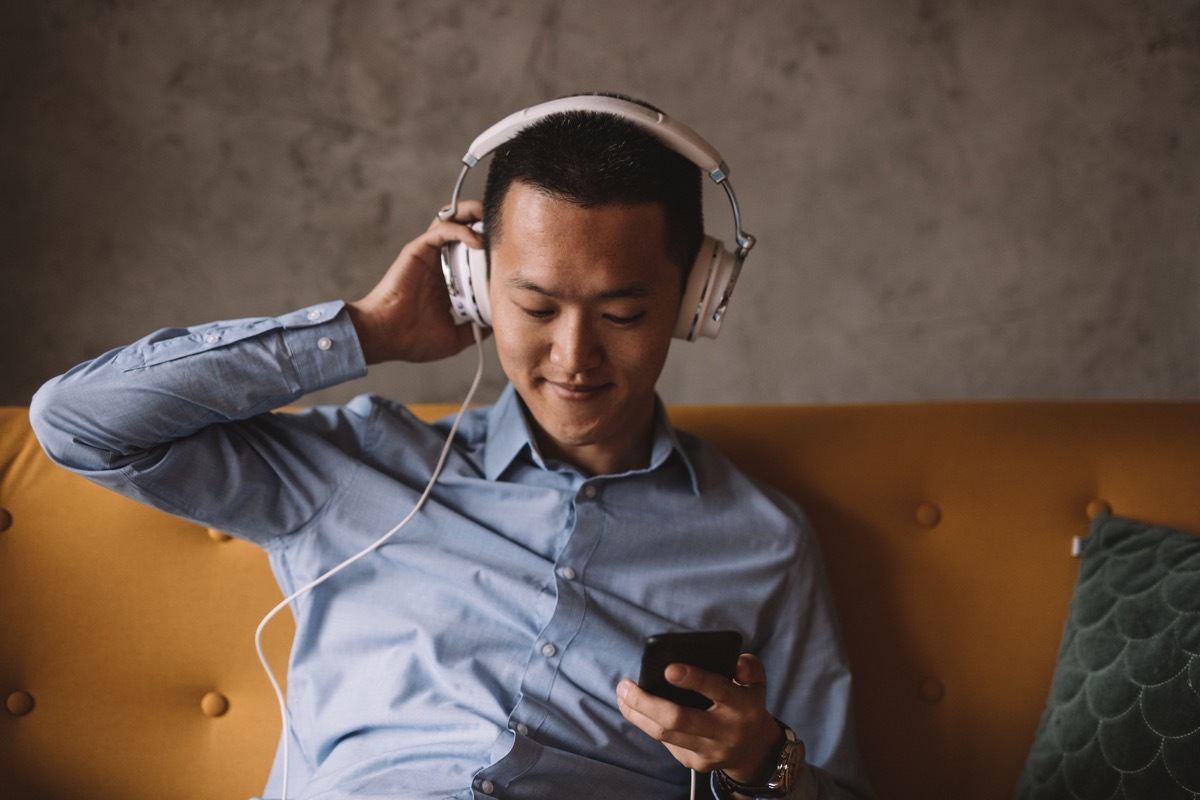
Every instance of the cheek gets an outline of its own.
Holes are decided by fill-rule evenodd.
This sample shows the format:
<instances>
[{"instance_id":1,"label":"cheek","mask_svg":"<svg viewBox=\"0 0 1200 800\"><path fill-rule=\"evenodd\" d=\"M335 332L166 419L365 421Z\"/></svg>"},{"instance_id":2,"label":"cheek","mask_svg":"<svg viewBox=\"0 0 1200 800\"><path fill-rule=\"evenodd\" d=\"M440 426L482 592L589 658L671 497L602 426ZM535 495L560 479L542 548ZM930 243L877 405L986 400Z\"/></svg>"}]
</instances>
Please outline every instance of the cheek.
<instances>
[{"instance_id":1,"label":"cheek","mask_svg":"<svg viewBox=\"0 0 1200 800\"><path fill-rule=\"evenodd\" d=\"M530 336L519 325L515 325L502 317L494 319L493 338L499 360L506 371L536 362L539 345L534 338Z\"/></svg>"},{"instance_id":2,"label":"cheek","mask_svg":"<svg viewBox=\"0 0 1200 800\"><path fill-rule=\"evenodd\" d=\"M610 343L606 351L609 362L620 371L627 375L640 377L639 382L651 384L656 382L666 360L670 346L670 337L656 336L652 338L634 339Z\"/></svg>"}]
</instances>

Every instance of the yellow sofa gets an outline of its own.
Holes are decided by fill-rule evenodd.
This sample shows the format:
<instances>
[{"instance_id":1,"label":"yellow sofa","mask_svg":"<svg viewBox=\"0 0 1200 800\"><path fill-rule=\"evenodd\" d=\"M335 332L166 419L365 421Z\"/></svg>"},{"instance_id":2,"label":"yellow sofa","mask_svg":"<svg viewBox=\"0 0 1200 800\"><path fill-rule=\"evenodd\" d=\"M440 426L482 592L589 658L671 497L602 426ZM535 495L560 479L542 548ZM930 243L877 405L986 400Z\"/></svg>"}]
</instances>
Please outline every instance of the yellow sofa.
<instances>
[{"instance_id":1,"label":"yellow sofa","mask_svg":"<svg viewBox=\"0 0 1200 800\"><path fill-rule=\"evenodd\" d=\"M914 405L677 407L670 411L677 425L707 437L745 469L790 494L808 511L821 537L855 675L860 745L872 780L883 799L1010 798L1043 707L1077 570L1071 538L1086 534L1089 517L1103 511L1200 532L1200 403L1008 403ZM0 797L16 800L52 798L245 798L262 790L279 731L278 710L251 643L255 624L279 598L264 556L253 547L126 501L52 465L39 450L23 408L0 409L0 732ZM268 631L267 645L275 667L284 668L291 630L285 618ZM424 407L427 419L447 409Z\"/></svg>"}]
</instances>

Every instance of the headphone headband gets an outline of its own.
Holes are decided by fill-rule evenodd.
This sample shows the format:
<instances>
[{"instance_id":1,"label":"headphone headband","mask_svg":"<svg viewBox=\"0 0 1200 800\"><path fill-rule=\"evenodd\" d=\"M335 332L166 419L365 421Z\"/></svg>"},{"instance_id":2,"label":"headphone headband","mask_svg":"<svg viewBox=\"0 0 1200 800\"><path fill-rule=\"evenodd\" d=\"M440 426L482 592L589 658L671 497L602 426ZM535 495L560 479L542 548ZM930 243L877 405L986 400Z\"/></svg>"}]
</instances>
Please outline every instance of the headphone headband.
<instances>
[{"instance_id":1,"label":"headphone headband","mask_svg":"<svg viewBox=\"0 0 1200 800\"><path fill-rule=\"evenodd\" d=\"M717 150L688 126L644 105L614 97L599 95L580 95L548 101L513 113L491 126L473 141L461 161L468 166L472 166L500 145L517 135L522 129L552 114L576 111L603 113L615 115L639 126L697 165L717 183L723 181L728 173L728 168Z\"/></svg>"},{"instance_id":2,"label":"headphone headband","mask_svg":"<svg viewBox=\"0 0 1200 800\"><path fill-rule=\"evenodd\" d=\"M475 138L462 158L463 167L455 184L450 203L438 215L447 220L455 215L462 186L469 171L482 159L527 127L553 114L580 111L612 114L636 125L657 138L671 149L687 158L698 167L715 183L723 188L730 202L735 224L735 239L741 259L753 246L756 239L742 229L739 207L729 179L729 169L718 151L690 127L642 104L606 95L578 95L544 102L512 113L491 126Z\"/></svg>"},{"instance_id":3,"label":"headphone headband","mask_svg":"<svg viewBox=\"0 0 1200 800\"><path fill-rule=\"evenodd\" d=\"M450 203L437 214L442 219L451 219L456 215L459 196L467 174L480 160L517 135L525 128L551 115L575 111L610 114L632 123L693 163L726 192L734 219L736 248L730 251L710 236L705 236L685 287L674 336L691 341L701 337L716 337L746 256L756 240L742 229L739 207L728 177L729 169L716 149L689 127L648 106L608 95L579 95L545 102L508 115L476 137L462 159L462 168L455 184ZM483 326L490 325L491 310L488 300L488 265L484 253L453 243L442 247L442 267L454 317L461 323L472 321Z\"/></svg>"}]
</instances>

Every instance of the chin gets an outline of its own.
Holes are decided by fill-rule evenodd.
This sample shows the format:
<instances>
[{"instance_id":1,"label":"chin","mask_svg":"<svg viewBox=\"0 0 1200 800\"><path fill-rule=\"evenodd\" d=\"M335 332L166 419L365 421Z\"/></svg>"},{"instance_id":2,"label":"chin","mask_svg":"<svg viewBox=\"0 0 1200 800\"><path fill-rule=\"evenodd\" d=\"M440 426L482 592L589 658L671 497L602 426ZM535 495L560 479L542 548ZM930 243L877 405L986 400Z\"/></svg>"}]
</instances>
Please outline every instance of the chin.
<instances>
[{"instance_id":1,"label":"chin","mask_svg":"<svg viewBox=\"0 0 1200 800\"><path fill-rule=\"evenodd\" d=\"M545 425L539 424L547 436L561 446L576 448L585 447L601 443L605 438L604 431L605 427L601 421L594 421L589 423L575 424L569 422Z\"/></svg>"}]
</instances>

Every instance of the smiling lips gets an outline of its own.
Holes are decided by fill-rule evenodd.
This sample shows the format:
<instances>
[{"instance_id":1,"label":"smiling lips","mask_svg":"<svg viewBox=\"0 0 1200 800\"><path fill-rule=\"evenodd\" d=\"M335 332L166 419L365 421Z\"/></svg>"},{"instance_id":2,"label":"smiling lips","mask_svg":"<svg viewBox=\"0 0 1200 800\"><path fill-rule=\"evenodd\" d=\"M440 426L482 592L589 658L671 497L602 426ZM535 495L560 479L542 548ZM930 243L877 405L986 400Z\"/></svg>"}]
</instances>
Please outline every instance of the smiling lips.
<instances>
[{"instance_id":1,"label":"smiling lips","mask_svg":"<svg viewBox=\"0 0 1200 800\"><path fill-rule=\"evenodd\" d=\"M610 388L611 384L585 385L564 383L546 379L546 383L553 389L558 396L570 401L582 401L592 399L605 389Z\"/></svg>"}]
</instances>

